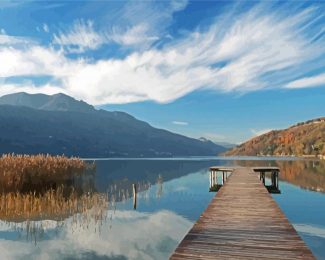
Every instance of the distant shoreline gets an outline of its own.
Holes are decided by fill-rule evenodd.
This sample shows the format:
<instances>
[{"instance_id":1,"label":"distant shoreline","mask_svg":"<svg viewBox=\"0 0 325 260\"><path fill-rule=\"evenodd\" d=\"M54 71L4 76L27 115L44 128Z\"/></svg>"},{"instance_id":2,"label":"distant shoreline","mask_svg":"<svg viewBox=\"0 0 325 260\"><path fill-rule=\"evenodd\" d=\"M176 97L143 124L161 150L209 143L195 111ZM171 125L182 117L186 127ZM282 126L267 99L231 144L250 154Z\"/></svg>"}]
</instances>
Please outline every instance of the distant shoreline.
<instances>
[{"instance_id":1,"label":"distant shoreline","mask_svg":"<svg viewBox=\"0 0 325 260\"><path fill-rule=\"evenodd\" d=\"M157 160L162 161L167 160L165 161L176 160L174 161L183 160L189 161L192 160L230 160L284 160L299 160L306 159L306 158L295 156L246 156L240 155L242 156L188 156L166 157L119 157L97 158L80 158L81 160L88 161L98 161L113 160L111 161L118 160L134 160L138 161L145 160ZM307 158L310 159L314 159L319 160L319 158L315 157L313 158Z\"/></svg>"}]
</instances>

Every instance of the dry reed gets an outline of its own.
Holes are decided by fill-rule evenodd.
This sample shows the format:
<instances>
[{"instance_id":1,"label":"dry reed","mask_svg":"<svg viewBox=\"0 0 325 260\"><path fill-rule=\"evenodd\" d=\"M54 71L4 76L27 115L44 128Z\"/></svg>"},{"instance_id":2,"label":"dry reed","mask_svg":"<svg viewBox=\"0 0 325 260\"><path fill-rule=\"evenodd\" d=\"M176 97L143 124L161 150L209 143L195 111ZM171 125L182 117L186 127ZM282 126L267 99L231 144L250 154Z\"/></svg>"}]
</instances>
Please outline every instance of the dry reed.
<instances>
[{"instance_id":1,"label":"dry reed","mask_svg":"<svg viewBox=\"0 0 325 260\"><path fill-rule=\"evenodd\" d=\"M72 178L76 176L80 176L85 170L87 167L87 163L77 158L68 158L64 156L36 155L23 155L7 154L0 157L0 191L8 192L13 191L27 192L37 190L41 187L47 189Z\"/></svg>"}]
</instances>

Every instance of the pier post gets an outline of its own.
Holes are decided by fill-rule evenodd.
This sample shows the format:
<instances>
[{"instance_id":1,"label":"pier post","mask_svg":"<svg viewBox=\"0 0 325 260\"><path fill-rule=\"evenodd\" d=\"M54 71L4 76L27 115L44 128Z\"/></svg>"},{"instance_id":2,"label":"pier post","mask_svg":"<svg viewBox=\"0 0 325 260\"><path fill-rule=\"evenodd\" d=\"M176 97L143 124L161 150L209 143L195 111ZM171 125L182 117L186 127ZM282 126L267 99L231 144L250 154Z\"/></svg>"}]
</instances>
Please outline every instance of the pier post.
<instances>
[{"instance_id":1,"label":"pier post","mask_svg":"<svg viewBox=\"0 0 325 260\"><path fill-rule=\"evenodd\" d=\"M133 208L136 209L137 205L137 193L136 184L132 184L133 192Z\"/></svg>"},{"instance_id":2,"label":"pier post","mask_svg":"<svg viewBox=\"0 0 325 260\"><path fill-rule=\"evenodd\" d=\"M278 180L279 172L276 172L275 179L275 185L277 191L278 189Z\"/></svg>"},{"instance_id":3,"label":"pier post","mask_svg":"<svg viewBox=\"0 0 325 260\"><path fill-rule=\"evenodd\" d=\"M210 187L209 188L213 187L212 186L212 184L213 180L212 182L213 176L213 170L210 170L210 177L209 175L210 179L209 177L210 181Z\"/></svg>"},{"instance_id":4,"label":"pier post","mask_svg":"<svg viewBox=\"0 0 325 260\"><path fill-rule=\"evenodd\" d=\"M214 183L214 171L212 171L211 174L211 187L213 187Z\"/></svg>"},{"instance_id":5,"label":"pier post","mask_svg":"<svg viewBox=\"0 0 325 260\"><path fill-rule=\"evenodd\" d=\"M262 178L263 184L265 187L265 172L262 172Z\"/></svg>"}]
</instances>

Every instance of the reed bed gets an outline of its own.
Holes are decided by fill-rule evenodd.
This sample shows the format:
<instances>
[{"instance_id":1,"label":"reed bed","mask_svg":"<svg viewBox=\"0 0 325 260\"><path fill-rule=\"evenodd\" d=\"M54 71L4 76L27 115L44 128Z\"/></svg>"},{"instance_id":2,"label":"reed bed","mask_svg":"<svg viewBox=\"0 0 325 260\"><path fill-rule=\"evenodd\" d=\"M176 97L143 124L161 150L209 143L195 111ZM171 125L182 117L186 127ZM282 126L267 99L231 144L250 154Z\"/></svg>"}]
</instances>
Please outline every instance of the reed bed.
<instances>
[{"instance_id":1,"label":"reed bed","mask_svg":"<svg viewBox=\"0 0 325 260\"><path fill-rule=\"evenodd\" d=\"M108 208L108 194L88 192L80 195L72 189L69 195L66 197L66 191L62 185L55 190L52 189L45 192L42 196L37 196L34 192L26 193L12 192L0 194L0 219L2 220L18 222L26 220L39 220L48 219L60 221L72 215L85 212L91 208L95 208L99 211L102 211Z\"/></svg>"},{"instance_id":2,"label":"reed bed","mask_svg":"<svg viewBox=\"0 0 325 260\"><path fill-rule=\"evenodd\" d=\"M77 158L68 158L64 156L36 155L25 155L5 154L0 157L0 191L10 192L11 191L18 191L22 192L37 191L41 188L46 189L50 188L67 180L71 180L74 176L80 176L85 171L88 166L87 163Z\"/></svg>"}]
</instances>

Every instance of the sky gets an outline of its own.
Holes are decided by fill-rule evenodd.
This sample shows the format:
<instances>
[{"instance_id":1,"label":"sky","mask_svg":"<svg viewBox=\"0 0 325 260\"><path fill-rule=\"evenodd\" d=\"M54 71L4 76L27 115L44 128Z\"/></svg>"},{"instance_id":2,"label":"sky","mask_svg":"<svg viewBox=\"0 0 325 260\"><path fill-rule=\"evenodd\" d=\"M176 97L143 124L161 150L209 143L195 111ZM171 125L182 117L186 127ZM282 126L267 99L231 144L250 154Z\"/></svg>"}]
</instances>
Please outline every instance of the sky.
<instances>
[{"instance_id":1,"label":"sky","mask_svg":"<svg viewBox=\"0 0 325 260\"><path fill-rule=\"evenodd\" d=\"M217 142L239 143L269 130L285 128L296 123L325 115L325 1L189 1L185 0L163 1L16 1L0 0L0 95L20 92L53 94L61 92L83 100L101 109L125 111L154 126L196 138L205 137Z\"/></svg>"}]
</instances>

